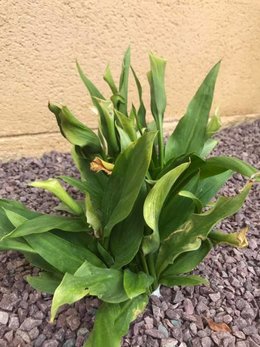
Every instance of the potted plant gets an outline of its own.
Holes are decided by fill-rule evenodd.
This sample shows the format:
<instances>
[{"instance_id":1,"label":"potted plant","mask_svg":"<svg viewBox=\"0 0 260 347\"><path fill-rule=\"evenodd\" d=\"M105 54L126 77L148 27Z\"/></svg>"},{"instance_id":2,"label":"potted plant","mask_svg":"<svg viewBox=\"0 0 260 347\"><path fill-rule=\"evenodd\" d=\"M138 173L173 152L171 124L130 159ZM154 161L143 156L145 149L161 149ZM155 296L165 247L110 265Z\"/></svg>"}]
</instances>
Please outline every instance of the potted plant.
<instances>
[{"instance_id":1,"label":"potted plant","mask_svg":"<svg viewBox=\"0 0 260 347\"><path fill-rule=\"evenodd\" d=\"M246 228L230 233L213 229L221 220L234 214L240 209L257 177L255 168L237 158L221 156L209 157L210 153L217 144L217 140L211 137L221 128L218 115L209 116L220 63L216 64L209 72L189 104L186 112L166 141L163 132L163 123L166 106L166 96L164 82L166 61L150 53L150 70L147 75L150 86L152 122L147 120L140 81L130 63L130 48L124 55L119 87L114 81L108 65L104 77L111 90L111 98L106 98L88 78L77 64L80 76L88 90L98 114L99 125L97 133L78 120L67 107L49 104L49 108L55 116L62 135L72 144L72 156L81 176L80 180L67 176L34 182L32 186L48 190L60 199L59 210L66 211L67 215L45 215L28 209L19 202L0 199L0 250L18 250L34 265L41 269L39 276L28 276L27 281L38 290L53 294L51 313L52 323L61 305L74 303L87 295L98 297L102 302L96 316L94 328L85 345L89 347L118 347L130 324L145 308L150 294L158 292L160 285L171 286L190 286L208 283L206 279L190 273L203 260L213 247L219 244L226 244L237 247L247 247ZM235 171L249 178L248 182L237 196L227 197L221 196L216 200L212 200L220 189ZM139 98L138 107L128 104L128 80L130 71L134 77ZM74 200L63 187L61 181L73 186L86 196L83 200Z\"/></svg>"}]
</instances>

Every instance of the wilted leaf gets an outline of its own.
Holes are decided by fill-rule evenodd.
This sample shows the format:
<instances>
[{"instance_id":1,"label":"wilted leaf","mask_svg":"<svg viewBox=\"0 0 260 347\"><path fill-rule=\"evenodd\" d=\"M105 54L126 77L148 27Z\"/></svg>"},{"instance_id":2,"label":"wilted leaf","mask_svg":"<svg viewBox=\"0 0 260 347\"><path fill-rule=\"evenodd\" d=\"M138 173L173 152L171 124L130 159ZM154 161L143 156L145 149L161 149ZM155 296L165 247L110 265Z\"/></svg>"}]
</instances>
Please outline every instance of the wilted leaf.
<instances>
[{"instance_id":1,"label":"wilted leaf","mask_svg":"<svg viewBox=\"0 0 260 347\"><path fill-rule=\"evenodd\" d=\"M113 167L114 169L114 164L107 162L98 157L95 157L93 161L90 164L90 169L95 172L99 172L102 171L109 175L113 174L112 173Z\"/></svg>"},{"instance_id":2,"label":"wilted leaf","mask_svg":"<svg viewBox=\"0 0 260 347\"><path fill-rule=\"evenodd\" d=\"M217 323L210 319L206 318L206 320L211 330L215 331L216 332L229 332L230 334L231 330L230 327L225 323Z\"/></svg>"}]
</instances>

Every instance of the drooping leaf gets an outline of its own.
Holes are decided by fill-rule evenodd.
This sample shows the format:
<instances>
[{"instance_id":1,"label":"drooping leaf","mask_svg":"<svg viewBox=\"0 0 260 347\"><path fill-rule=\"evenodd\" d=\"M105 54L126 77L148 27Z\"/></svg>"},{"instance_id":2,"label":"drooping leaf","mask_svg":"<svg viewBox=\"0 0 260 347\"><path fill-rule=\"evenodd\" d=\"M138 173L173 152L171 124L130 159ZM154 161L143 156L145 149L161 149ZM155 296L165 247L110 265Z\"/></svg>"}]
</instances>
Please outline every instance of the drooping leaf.
<instances>
[{"instance_id":1,"label":"drooping leaf","mask_svg":"<svg viewBox=\"0 0 260 347\"><path fill-rule=\"evenodd\" d=\"M241 231L230 233L225 233L221 231L214 231L210 232L208 236L211 241L215 244L224 244L236 247L241 248L247 247L248 245L247 237L246 236L249 228L245 227L240 230Z\"/></svg>"},{"instance_id":2,"label":"drooping leaf","mask_svg":"<svg viewBox=\"0 0 260 347\"><path fill-rule=\"evenodd\" d=\"M252 166L244 161L234 157L218 156L220 157L212 157L206 160L206 165L203 166L201 170L201 176L205 178L206 177L219 174L227 170L231 170L235 172L237 172L245 176L250 178L252 176L257 173L257 169L256 169Z\"/></svg>"},{"instance_id":3,"label":"drooping leaf","mask_svg":"<svg viewBox=\"0 0 260 347\"><path fill-rule=\"evenodd\" d=\"M213 226L221 220L231 215L232 215L240 209L249 192L253 182L248 182L240 193L234 197L220 197L217 201L213 208L201 214L193 214L189 221L185 223L181 229L172 233L169 237L162 242L157 259L157 273L160 274L168 265L173 263L174 261L181 253L196 250L201 246L201 241L206 239Z\"/></svg>"},{"instance_id":4,"label":"drooping leaf","mask_svg":"<svg viewBox=\"0 0 260 347\"><path fill-rule=\"evenodd\" d=\"M27 218L17 213L12 211L5 208L3 208L4 211L7 217L11 223L14 227L18 227L26 221L27 221Z\"/></svg>"},{"instance_id":5,"label":"drooping leaf","mask_svg":"<svg viewBox=\"0 0 260 347\"><path fill-rule=\"evenodd\" d=\"M25 252L34 254L35 253L34 249L29 246L22 238L19 238L15 239L7 239L0 241L0 251L11 250L15 251L19 251L23 253Z\"/></svg>"},{"instance_id":6,"label":"drooping leaf","mask_svg":"<svg viewBox=\"0 0 260 347\"><path fill-rule=\"evenodd\" d=\"M58 124L63 135L71 144L80 146L81 147L87 147L90 153L98 153L101 151L101 147L99 139L97 135L89 128L77 119L65 105L61 108L54 109L52 105L48 105L51 112L55 112L55 115L58 120ZM60 113L56 114L56 111Z\"/></svg>"},{"instance_id":7,"label":"drooping leaf","mask_svg":"<svg viewBox=\"0 0 260 347\"><path fill-rule=\"evenodd\" d=\"M12 200L0 199L0 208L4 208L10 211L12 211L28 219L31 219L37 216L40 216L41 214L41 213L30 210L27 208L21 203L17 201Z\"/></svg>"},{"instance_id":8,"label":"drooping leaf","mask_svg":"<svg viewBox=\"0 0 260 347\"><path fill-rule=\"evenodd\" d=\"M106 302L115 303L126 301L128 298L124 289L123 282L123 272L115 269L102 268L94 266L86 260L77 270L74 275L67 273L64 276L62 281L54 294L51 311L51 321L53 321L59 307L65 304L71 304L77 301L87 295L94 295Z\"/></svg>"},{"instance_id":9,"label":"drooping leaf","mask_svg":"<svg viewBox=\"0 0 260 347\"><path fill-rule=\"evenodd\" d=\"M150 163L152 151L153 142L156 134L153 132L146 133L132 144L122 153L118 157L114 167L112 175L109 177L107 185L104 192L102 203L102 207L104 231L105 237L109 236L111 231L114 226L128 216L132 209L142 185Z\"/></svg>"},{"instance_id":10,"label":"drooping leaf","mask_svg":"<svg viewBox=\"0 0 260 347\"><path fill-rule=\"evenodd\" d=\"M142 246L143 253L146 255L157 250L159 246L160 242L159 228L159 219L162 207L172 187L178 178L189 166L190 162L184 163L170 171L161 178L156 183L149 193L145 201L144 206L144 218L147 224L153 231L151 235L145 236Z\"/></svg>"},{"instance_id":11,"label":"drooping leaf","mask_svg":"<svg viewBox=\"0 0 260 347\"><path fill-rule=\"evenodd\" d=\"M68 232L75 232L88 231L88 227L85 222L82 221L82 219L78 218L67 217L51 215L42 215L31 220L27 220L16 228L10 233L6 236L13 238L34 234L45 233L51 230L58 229Z\"/></svg>"},{"instance_id":12,"label":"drooping leaf","mask_svg":"<svg viewBox=\"0 0 260 347\"><path fill-rule=\"evenodd\" d=\"M56 179L47 179L49 180L41 181L36 181L31 183L30 185L34 187L44 189L52 193L53 194L70 208L74 213L78 215L82 214L82 209L79 205L66 191L61 185L59 181Z\"/></svg>"},{"instance_id":13,"label":"drooping leaf","mask_svg":"<svg viewBox=\"0 0 260 347\"><path fill-rule=\"evenodd\" d=\"M189 252L185 252L181 254L174 260L173 264L169 265L161 275L162 277L175 276L182 274L188 273L195 269L203 260L205 258L212 248L212 243L207 239L203 241L202 240L201 246L196 250L191 251Z\"/></svg>"},{"instance_id":14,"label":"drooping leaf","mask_svg":"<svg viewBox=\"0 0 260 347\"><path fill-rule=\"evenodd\" d=\"M80 180L73 177L63 175L61 176L57 177L63 180L63 181L76 188L80 191L80 192L85 193L88 191L86 187L86 184Z\"/></svg>"},{"instance_id":15,"label":"drooping leaf","mask_svg":"<svg viewBox=\"0 0 260 347\"><path fill-rule=\"evenodd\" d=\"M165 160L166 162L172 158L176 158L184 154L194 153L200 155L206 140L209 114L211 107L216 80L219 71L220 63L217 63L210 71L194 96L189 105L185 115L180 120L173 133L169 138L166 144L165 151Z\"/></svg>"},{"instance_id":16,"label":"drooping leaf","mask_svg":"<svg viewBox=\"0 0 260 347\"><path fill-rule=\"evenodd\" d=\"M83 262L87 260L94 265L103 267L104 265L100 259L86 248L82 246L75 244L55 235L50 233L43 233L41 234L36 234L25 236L26 240L33 249L45 260L60 272L65 273L67 272L72 274L80 267Z\"/></svg>"},{"instance_id":17,"label":"drooping leaf","mask_svg":"<svg viewBox=\"0 0 260 347\"><path fill-rule=\"evenodd\" d=\"M62 277L60 277L52 273L45 272L41 272L38 276L27 276L26 279L29 284L35 289L38 291L46 293L53 294L60 283L62 279Z\"/></svg>"},{"instance_id":18,"label":"drooping leaf","mask_svg":"<svg viewBox=\"0 0 260 347\"><path fill-rule=\"evenodd\" d=\"M130 323L141 313L142 313L146 306L148 301L148 296L143 294L131 300L118 304L110 304L104 303L98 311L96 317L94 327L84 347L119 347L121 342L122 337L127 333Z\"/></svg>"},{"instance_id":19,"label":"drooping leaf","mask_svg":"<svg viewBox=\"0 0 260 347\"><path fill-rule=\"evenodd\" d=\"M165 276L163 275L160 279L160 283L166 286L172 287L175 286L190 286L203 285L207 285L210 283L206 279L202 277L197 275L183 276L179 276L171 275Z\"/></svg>"}]
</instances>

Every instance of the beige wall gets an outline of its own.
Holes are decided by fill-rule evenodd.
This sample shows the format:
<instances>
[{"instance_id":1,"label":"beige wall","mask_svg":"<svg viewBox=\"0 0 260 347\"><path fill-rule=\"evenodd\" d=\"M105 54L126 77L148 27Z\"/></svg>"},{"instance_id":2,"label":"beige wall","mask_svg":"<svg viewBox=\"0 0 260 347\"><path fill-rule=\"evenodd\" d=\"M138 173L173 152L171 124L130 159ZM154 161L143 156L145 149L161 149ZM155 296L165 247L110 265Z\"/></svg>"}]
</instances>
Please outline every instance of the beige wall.
<instances>
[{"instance_id":1,"label":"beige wall","mask_svg":"<svg viewBox=\"0 0 260 347\"><path fill-rule=\"evenodd\" d=\"M66 104L91 126L96 127L96 117L89 109L90 101L75 69L75 57L80 61L82 67L100 88L106 90L102 77L107 61L118 78L123 51L131 44L132 50L132 62L147 90L146 73L149 67L147 54L151 50L163 56L168 60L167 79L168 108L166 118L170 125L173 120L182 115L189 100L209 68L221 58L223 58L221 70L216 90L215 105L219 105L226 124L237 115L259 114L260 108L260 0L119 0L0 0L0 50L1 54L0 75L1 79L0 88L0 158L7 158L24 155L36 155L52 149L67 150L66 142L58 134L56 123L47 108L48 100Z\"/></svg>"}]
</instances>

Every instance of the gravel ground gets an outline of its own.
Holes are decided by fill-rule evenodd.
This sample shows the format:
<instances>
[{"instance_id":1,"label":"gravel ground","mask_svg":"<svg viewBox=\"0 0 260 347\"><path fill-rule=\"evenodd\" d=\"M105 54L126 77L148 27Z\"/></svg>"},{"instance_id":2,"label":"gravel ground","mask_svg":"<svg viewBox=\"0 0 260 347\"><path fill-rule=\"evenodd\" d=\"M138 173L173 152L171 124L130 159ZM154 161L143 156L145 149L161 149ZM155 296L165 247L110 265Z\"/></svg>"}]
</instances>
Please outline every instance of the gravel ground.
<instances>
[{"instance_id":1,"label":"gravel ground","mask_svg":"<svg viewBox=\"0 0 260 347\"><path fill-rule=\"evenodd\" d=\"M123 346L180 347L207 347L214 346L233 347L260 347L260 250L259 216L259 187L255 186L245 204L245 208L232 218L222 223L222 228L228 231L235 230L244 225L250 225L249 248L242 250L237 250L227 247L217 248L195 272L209 278L210 286L183 289L179 287L161 289L162 298L152 297L145 313L132 326L124 340ZM36 292L23 279L26 274L36 274L39 270L31 268L21 255L15 252L2 252L0 256L1 265L0 272L0 347L11 346L80 347L92 326L99 300L89 298L85 299L70 307L64 307L54 324L48 324L51 296ZM52 152L39 159L27 158L6 163L0 161L0 196L19 200L31 208L46 212L52 212L58 201L46 192L27 187L27 182L63 174L77 175L69 155ZM222 131L218 136L221 141L216 152L237 156L259 167L260 141L260 120ZM237 193L244 181L240 175L235 175L223 190L226 195ZM231 332L213 332L206 323L209 318L218 323L223 322L229 325Z\"/></svg>"}]
</instances>

